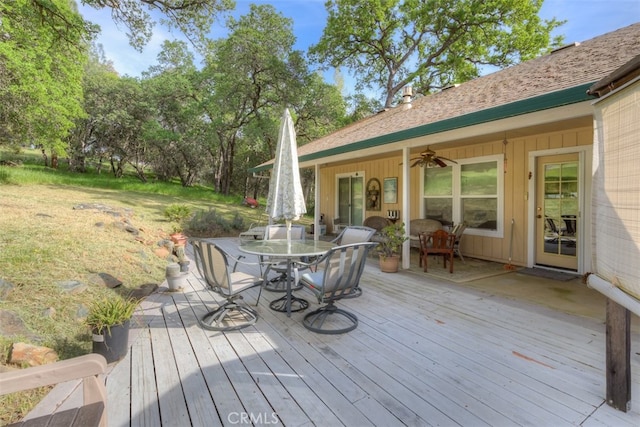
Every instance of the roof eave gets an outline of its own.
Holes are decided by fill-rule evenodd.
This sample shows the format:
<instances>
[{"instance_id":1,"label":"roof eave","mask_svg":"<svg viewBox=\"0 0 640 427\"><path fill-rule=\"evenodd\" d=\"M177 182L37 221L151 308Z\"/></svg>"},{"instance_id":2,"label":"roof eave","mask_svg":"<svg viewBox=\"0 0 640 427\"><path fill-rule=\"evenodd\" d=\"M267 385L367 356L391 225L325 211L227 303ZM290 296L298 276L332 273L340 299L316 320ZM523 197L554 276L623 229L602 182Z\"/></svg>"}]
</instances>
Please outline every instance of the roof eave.
<instances>
[{"instance_id":1,"label":"roof eave","mask_svg":"<svg viewBox=\"0 0 640 427\"><path fill-rule=\"evenodd\" d=\"M568 88L478 111L388 134L304 155L299 157L300 163L388 144L419 137L476 125L568 105L594 99L586 92L593 83L592 82ZM266 163L249 169L249 172L255 173L273 168L273 163Z\"/></svg>"}]
</instances>

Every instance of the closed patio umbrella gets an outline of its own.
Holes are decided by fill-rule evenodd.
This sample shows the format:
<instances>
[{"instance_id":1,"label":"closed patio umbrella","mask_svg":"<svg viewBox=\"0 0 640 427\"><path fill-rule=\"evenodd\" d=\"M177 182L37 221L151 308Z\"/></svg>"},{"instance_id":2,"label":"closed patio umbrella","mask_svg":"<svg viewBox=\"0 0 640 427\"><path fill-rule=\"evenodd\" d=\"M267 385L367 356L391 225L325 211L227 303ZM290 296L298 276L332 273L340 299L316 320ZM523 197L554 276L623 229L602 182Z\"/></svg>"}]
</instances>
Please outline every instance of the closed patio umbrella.
<instances>
[{"instance_id":1,"label":"closed patio umbrella","mask_svg":"<svg viewBox=\"0 0 640 427\"><path fill-rule=\"evenodd\" d=\"M284 219L287 226L287 241L291 240L290 234L291 222L300 218L300 216L306 213L306 208L301 183L298 162L296 136L294 124L288 109L285 109L280 128L273 170L270 177L269 190L266 206L266 210L271 219L277 220Z\"/></svg>"}]
</instances>

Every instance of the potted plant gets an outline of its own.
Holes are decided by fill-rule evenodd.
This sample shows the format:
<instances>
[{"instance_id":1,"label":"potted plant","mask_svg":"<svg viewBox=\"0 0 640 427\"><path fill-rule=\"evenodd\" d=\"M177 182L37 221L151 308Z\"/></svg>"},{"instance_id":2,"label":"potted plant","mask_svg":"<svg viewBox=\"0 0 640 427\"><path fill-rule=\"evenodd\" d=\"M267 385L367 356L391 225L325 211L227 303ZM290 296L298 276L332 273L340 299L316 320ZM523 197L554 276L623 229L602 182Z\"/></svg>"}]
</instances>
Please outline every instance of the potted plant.
<instances>
[{"instance_id":1,"label":"potted plant","mask_svg":"<svg viewBox=\"0 0 640 427\"><path fill-rule=\"evenodd\" d=\"M175 223L172 227L172 232L170 235L171 240L176 246L185 245L188 238L182 233L183 227L183 223L191 214L191 209L188 205L172 204L167 207L164 212L165 217L170 221Z\"/></svg>"},{"instance_id":2,"label":"potted plant","mask_svg":"<svg viewBox=\"0 0 640 427\"><path fill-rule=\"evenodd\" d=\"M405 230L404 223L400 222L397 222L384 227L381 231L381 240L378 247L378 250L380 258L380 267L382 272L397 272L398 270L401 249L403 244L408 238L406 235Z\"/></svg>"},{"instance_id":3,"label":"potted plant","mask_svg":"<svg viewBox=\"0 0 640 427\"><path fill-rule=\"evenodd\" d=\"M123 358L127 354L130 320L138 304L138 300L130 298L124 298L117 295L113 295L92 302L85 322L91 329L92 334L93 352L103 355L109 363L117 361Z\"/></svg>"}]
</instances>

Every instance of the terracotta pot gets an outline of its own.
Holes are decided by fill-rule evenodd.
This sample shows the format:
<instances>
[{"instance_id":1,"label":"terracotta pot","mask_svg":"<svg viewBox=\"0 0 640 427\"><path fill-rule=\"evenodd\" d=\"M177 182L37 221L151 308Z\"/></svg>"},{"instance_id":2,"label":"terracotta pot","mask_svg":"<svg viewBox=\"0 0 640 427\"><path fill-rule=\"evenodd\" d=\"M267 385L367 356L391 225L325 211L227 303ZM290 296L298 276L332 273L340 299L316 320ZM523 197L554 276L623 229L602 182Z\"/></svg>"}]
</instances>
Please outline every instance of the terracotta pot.
<instances>
[{"instance_id":1,"label":"terracotta pot","mask_svg":"<svg viewBox=\"0 0 640 427\"><path fill-rule=\"evenodd\" d=\"M382 272L393 273L398 272L399 266L400 256L398 255L386 256L380 255L379 262L380 268Z\"/></svg>"},{"instance_id":2,"label":"terracotta pot","mask_svg":"<svg viewBox=\"0 0 640 427\"><path fill-rule=\"evenodd\" d=\"M170 235L170 237L171 241L177 246L185 246L188 239L183 233L174 233Z\"/></svg>"}]
</instances>

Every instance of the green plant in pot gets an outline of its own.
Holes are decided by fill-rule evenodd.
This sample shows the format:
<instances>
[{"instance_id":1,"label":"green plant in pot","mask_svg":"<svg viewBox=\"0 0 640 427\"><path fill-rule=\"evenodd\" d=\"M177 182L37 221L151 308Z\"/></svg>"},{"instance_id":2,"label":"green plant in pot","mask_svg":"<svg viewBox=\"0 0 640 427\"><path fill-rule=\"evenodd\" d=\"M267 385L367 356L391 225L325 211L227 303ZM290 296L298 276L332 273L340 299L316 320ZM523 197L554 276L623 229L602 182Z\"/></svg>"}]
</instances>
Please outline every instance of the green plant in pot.
<instances>
[{"instance_id":1,"label":"green plant in pot","mask_svg":"<svg viewBox=\"0 0 640 427\"><path fill-rule=\"evenodd\" d=\"M85 323L91 328L93 345L92 352L101 354L106 358L108 363L114 362L121 359L126 355L128 347L128 340L130 321L138 305L139 301L131 298L124 298L116 294L96 300L91 303Z\"/></svg>"},{"instance_id":2,"label":"green plant in pot","mask_svg":"<svg viewBox=\"0 0 640 427\"><path fill-rule=\"evenodd\" d=\"M403 244L408 238L405 231L404 223L400 222L396 222L385 227L381 231L381 240L378 247L378 251L380 256L380 267L383 272L398 272L400 256Z\"/></svg>"},{"instance_id":3,"label":"green plant in pot","mask_svg":"<svg viewBox=\"0 0 640 427\"><path fill-rule=\"evenodd\" d=\"M192 212L190 206L179 204L173 204L165 208L164 215L168 220L174 223L172 226L171 239L176 245L185 245L187 238L182 232L183 230L183 223L191 216Z\"/></svg>"}]
</instances>

